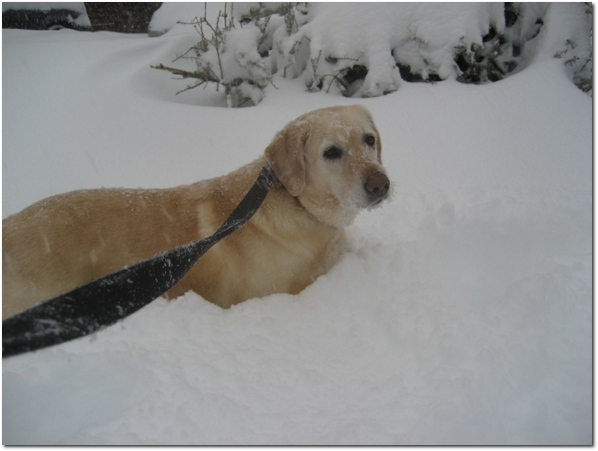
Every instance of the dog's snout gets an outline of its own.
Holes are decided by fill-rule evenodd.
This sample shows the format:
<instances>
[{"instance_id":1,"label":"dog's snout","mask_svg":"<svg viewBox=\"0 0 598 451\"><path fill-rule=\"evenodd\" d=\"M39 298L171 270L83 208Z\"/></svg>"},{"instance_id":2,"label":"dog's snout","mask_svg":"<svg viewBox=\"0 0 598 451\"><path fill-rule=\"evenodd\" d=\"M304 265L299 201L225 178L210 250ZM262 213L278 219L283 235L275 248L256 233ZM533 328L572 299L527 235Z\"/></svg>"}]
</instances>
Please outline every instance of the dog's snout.
<instances>
[{"instance_id":1,"label":"dog's snout","mask_svg":"<svg viewBox=\"0 0 598 451\"><path fill-rule=\"evenodd\" d=\"M372 201L380 200L385 197L389 190L390 182L388 178L384 173L380 172L374 172L367 177L365 184L365 189L368 195Z\"/></svg>"}]
</instances>

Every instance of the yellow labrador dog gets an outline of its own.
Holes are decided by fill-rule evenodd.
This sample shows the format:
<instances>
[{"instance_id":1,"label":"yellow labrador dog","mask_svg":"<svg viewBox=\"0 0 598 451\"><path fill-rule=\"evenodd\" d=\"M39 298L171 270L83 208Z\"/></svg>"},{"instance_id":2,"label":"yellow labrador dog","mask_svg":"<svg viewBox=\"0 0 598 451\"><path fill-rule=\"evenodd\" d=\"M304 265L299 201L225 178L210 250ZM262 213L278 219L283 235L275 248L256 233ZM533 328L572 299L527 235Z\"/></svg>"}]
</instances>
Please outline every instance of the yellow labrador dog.
<instances>
[{"instance_id":1,"label":"yellow labrador dog","mask_svg":"<svg viewBox=\"0 0 598 451\"><path fill-rule=\"evenodd\" d=\"M380 137L369 112L361 106L323 108L306 114L291 122L275 136L262 157L228 175L175 188L156 190L105 189L77 191L44 199L3 221L3 319L7 318L72 289L167 250L212 234L226 219L252 185L266 161L270 163L278 179L259 210L245 226L210 249L181 281L166 294L169 299L179 296L190 290L224 308L251 298L277 293L298 293L333 265L341 252L344 238L343 227L351 223L360 210L375 205L387 197L390 182L382 165Z\"/></svg>"}]
</instances>

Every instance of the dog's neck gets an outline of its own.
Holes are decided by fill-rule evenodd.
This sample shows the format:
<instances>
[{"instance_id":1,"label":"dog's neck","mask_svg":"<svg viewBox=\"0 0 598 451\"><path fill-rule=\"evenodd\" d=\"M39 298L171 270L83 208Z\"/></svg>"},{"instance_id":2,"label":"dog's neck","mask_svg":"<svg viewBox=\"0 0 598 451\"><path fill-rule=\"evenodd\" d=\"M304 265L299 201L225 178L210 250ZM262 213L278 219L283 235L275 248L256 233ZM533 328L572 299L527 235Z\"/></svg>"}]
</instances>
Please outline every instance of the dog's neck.
<instances>
[{"instance_id":1,"label":"dog's neck","mask_svg":"<svg viewBox=\"0 0 598 451\"><path fill-rule=\"evenodd\" d=\"M286 233L292 230L295 234L308 236L310 241L317 237L326 242L336 238L343 233L343 229L326 223L321 220L304 207L299 198L291 196L281 183L277 183L270 192L264 203L256 215L254 221L258 224L262 221L269 221L269 225L276 225L276 228ZM284 205L284 209L279 207L274 209L268 206L275 205ZM294 210L299 211L303 214L296 215L289 213Z\"/></svg>"}]
</instances>

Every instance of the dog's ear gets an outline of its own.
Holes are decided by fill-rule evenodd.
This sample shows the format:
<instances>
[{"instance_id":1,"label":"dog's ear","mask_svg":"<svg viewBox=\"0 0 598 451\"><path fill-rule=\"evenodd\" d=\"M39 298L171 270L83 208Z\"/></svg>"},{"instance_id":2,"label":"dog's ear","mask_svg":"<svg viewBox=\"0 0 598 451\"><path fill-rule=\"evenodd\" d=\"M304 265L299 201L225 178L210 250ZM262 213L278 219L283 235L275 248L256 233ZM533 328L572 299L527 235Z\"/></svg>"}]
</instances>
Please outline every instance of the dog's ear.
<instances>
[{"instance_id":1,"label":"dog's ear","mask_svg":"<svg viewBox=\"0 0 598 451\"><path fill-rule=\"evenodd\" d=\"M270 145L266 148L265 153L266 158L272 167L277 177L291 195L296 197L302 193L305 187L306 179L306 173L304 157L304 148L309 135L310 125L304 121L296 120L287 125L282 131L278 132Z\"/></svg>"},{"instance_id":2,"label":"dog's ear","mask_svg":"<svg viewBox=\"0 0 598 451\"><path fill-rule=\"evenodd\" d=\"M372 125L374 130L376 134L376 140L377 158L379 163L382 164L382 148L380 134L375 126L372 120Z\"/></svg>"}]
</instances>

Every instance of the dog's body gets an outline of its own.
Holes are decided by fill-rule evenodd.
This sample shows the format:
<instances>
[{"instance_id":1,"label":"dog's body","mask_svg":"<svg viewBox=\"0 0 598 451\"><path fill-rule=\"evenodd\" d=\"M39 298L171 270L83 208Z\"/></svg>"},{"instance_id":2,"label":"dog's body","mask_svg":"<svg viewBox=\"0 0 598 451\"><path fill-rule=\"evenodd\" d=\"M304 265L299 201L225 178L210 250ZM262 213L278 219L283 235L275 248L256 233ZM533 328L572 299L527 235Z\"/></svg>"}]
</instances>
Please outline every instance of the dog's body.
<instances>
[{"instance_id":1,"label":"dog's body","mask_svg":"<svg viewBox=\"0 0 598 451\"><path fill-rule=\"evenodd\" d=\"M167 250L212 234L225 220L252 185L267 160L279 179L254 217L241 229L217 244L204 255L182 280L166 294L171 299L191 290L220 306L227 307L250 298L276 293L298 293L333 265L343 248L343 226L350 224L358 211L382 200L388 192L389 182L382 167L379 135L369 114L364 108L354 106L329 108L309 113L288 124L275 138L261 158L228 175L190 185L161 190L121 190L117 189L77 191L52 197L37 203L3 221L3 320L67 291Z\"/></svg>"}]
</instances>

